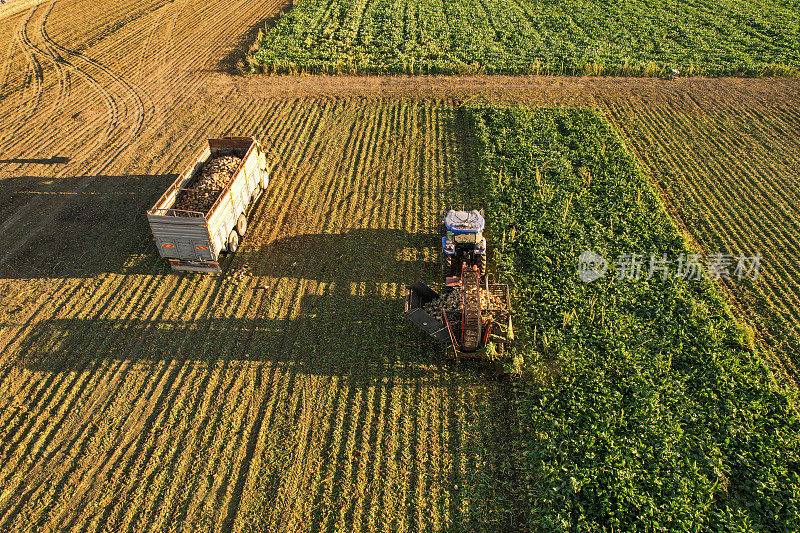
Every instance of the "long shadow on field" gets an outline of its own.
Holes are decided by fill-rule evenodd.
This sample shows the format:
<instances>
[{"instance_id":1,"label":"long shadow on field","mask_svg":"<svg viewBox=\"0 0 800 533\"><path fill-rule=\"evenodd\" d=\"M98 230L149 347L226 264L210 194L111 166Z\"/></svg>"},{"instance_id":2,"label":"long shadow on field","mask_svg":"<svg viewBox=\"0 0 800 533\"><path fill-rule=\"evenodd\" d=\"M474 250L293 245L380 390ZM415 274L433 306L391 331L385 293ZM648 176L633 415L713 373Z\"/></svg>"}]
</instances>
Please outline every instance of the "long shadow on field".
<instances>
[{"instance_id":1,"label":"long shadow on field","mask_svg":"<svg viewBox=\"0 0 800 533\"><path fill-rule=\"evenodd\" d=\"M96 360L158 361L163 360L210 362L220 361L265 362L291 367L298 373L320 375L381 376L386 366L397 362L398 353L415 360L430 355L432 343L402 317L402 300L396 296L403 285L422 279L435 279L438 267L435 261L422 259L437 242L437 236L390 229L356 229L338 234L306 234L283 238L253 250L240 250L235 257L235 266L249 265L244 291L249 291L248 309L295 308L283 318L254 318L240 318L242 305L228 304L221 298L198 312L186 313L180 310L187 303L174 292L155 304L154 317L160 314L157 309L168 309L187 319L104 318L102 314L81 318L61 318L41 322L27 334L18 351L18 361L31 369L57 372L84 368ZM177 274L179 287L210 282L205 291L230 294L230 278ZM311 281L316 289L304 288Z\"/></svg>"},{"instance_id":2,"label":"long shadow on field","mask_svg":"<svg viewBox=\"0 0 800 533\"><path fill-rule=\"evenodd\" d=\"M406 325L398 315L398 301L368 297L352 296L348 298L307 295L301 298L299 311L293 319L198 318L193 321L89 318L71 318L46 320L35 326L27 335L17 351L17 360L30 370L56 372L82 370L99 361L120 360L144 363L162 361L239 364L243 366L266 361L299 374L326 375L345 375L357 380L363 377L367 381L381 375L386 365L396 363L397 353L420 357L426 348L407 335Z\"/></svg>"},{"instance_id":3,"label":"long shadow on field","mask_svg":"<svg viewBox=\"0 0 800 533\"><path fill-rule=\"evenodd\" d=\"M359 229L346 230L342 233L304 234L285 237L259 247L237 252L237 261L247 262L253 276L290 277L315 280L321 282L337 283L344 292L361 291L371 292L375 284L391 283L410 284L418 280L421 274L429 278L435 275L438 268L434 258L439 237L435 234L417 233L393 229ZM357 283L360 287L347 287Z\"/></svg>"},{"instance_id":4,"label":"long shadow on field","mask_svg":"<svg viewBox=\"0 0 800 533\"><path fill-rule=\"evenodd\" d=\"M44 222L35 235L0 268L0 278L28 279L46 277L53 278L89 277L99 273L150 273L169 269L155 252L145 212L176 177L175 173L162 175L82 176L60 178L21 176L0 181L0 226L10 225L4 237L7 243L13 243Z\"/></svg>"},{"instance_id":5,"label":"long shadow on field","mask_svg":"<svg viewBox=\"0 0 800 533\"><path fill-rule=\"evenodd\" d=\"M65 164L69 162L70 158L62 156L52 156L48 158L20 158L0 159L0 164L6 163L23 164L40 164L44 165Z\"/></svg>"}]
</instances>

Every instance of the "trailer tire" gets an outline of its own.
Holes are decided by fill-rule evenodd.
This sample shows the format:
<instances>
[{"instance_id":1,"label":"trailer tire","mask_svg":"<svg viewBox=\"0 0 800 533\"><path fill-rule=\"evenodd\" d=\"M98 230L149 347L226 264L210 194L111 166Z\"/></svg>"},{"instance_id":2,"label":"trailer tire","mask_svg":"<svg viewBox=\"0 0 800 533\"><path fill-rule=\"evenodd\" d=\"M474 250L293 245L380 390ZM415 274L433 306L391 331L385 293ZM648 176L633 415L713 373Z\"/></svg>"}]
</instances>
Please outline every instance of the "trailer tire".
<instances>
[{"instance_id":1,"label":"trailer tire","mask_svg":"<svg viewBox=\"0 0 800 533\"><path fill-rule=\"evenodd\" d=\"M233 253L238 250L239 242L239 236L236 231L237 230L232 230L228 236L227 251Z\"/></svg>"},{"instance_id":2,"label":"trailer tire","mask_svg":"<svg viewBox=\"0 0 800 533\"><path fill-rule=\"evenodd\" d=\"M244 214L240 214L236 224L235 229L239 236L244 236L247 229L247 219Z\"/></svg>"}]
</instances>

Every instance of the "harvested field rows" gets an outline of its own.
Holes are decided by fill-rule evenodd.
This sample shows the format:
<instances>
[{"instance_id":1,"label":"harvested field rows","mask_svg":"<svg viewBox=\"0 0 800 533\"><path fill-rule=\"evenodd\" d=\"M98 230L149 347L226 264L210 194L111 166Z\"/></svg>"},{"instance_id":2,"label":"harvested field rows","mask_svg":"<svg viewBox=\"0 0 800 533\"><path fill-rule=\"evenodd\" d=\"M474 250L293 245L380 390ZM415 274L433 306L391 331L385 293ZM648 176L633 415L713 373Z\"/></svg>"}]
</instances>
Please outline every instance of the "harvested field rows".
<instances>
[{"instance_id":1,"label":"harvested field rows","mask_svg":"<svg viewBox=\"0 0 800 533\"><path fill-rule=\"evenodd\" d=\"M137 250L107 243L103 258L116 257L120 272L101 272L103 264L83 264L87 278L33 278L26 291L53 290L45 299L21 290L3 300L0 318L6 355L1 394L15 407L2 413L2 527L19 528L26 524L120 529L166 528L177 520L196 530L221 522L230 527L302 528L444 529L484 512L494 473L488 450L503 449L505 393L473 370L450 369L397 315L404 281L436 278L435 237L428 232L442 203L442 189L461 171L456 116L447 105L406 101L374 105L290 101L242 111L249 120L231 114L222 125L240 124L261 138L277 140L271 149L279 168L254 217L251 235L227 268L233 272L247 265L250 273L239 281L205 276L173 276L152 252L138 220L131 218L120 229L141 234ZM115 211L92 211L96 223L111 227ZM46 252L39 246L31 248L32 263ZM77 230L82 222L71 217L62 222Z\"/></svg>"},{"instance_id":2,"label":"harvested field rows","mask_svg":"<svg viewBox=\"0 0 800 533\"><path fill-rule=\"evenodd\" d=\"M798 259L800 254L797 176L800 165L800 142L794 133L800 126L800 115L795 104L778 100L762 99L755 105L732 105L715 95L675 97L667 107L666 102L650 103L632 99L624 102L605 99L610 113L628 134L629 141L651 172L675 216L708 255L718 252L750 256L760 253L762 257L761 276L756 282L733 280L726 285L741 308L743 318L756 326L766 344L762 347L774 352L797 381L800 316L797 309L800 298Z\"/></svg>"}]
</instances>

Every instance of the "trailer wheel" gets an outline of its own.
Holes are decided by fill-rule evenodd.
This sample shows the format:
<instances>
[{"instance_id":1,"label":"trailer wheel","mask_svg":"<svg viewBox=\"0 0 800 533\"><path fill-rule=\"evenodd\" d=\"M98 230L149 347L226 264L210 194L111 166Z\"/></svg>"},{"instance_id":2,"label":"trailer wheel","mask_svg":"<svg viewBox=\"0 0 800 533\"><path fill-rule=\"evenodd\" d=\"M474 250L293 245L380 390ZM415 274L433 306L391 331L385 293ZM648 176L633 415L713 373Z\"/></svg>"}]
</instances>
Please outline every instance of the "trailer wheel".
<instances>
[{"instance_id":1,"label":"trailer wheel","mask_svg":"<svg viewBox=\"0 0 800 533\"><path fill-rule=\"evenodd\" d=\"M228 249L227 247L228 252L233 253L237 251L239 244L239 236L235 230L232 230L228 237Z\"/></svg>"},{"instance_id":2,"label":"trailer wheel","mask_svg":"<svg viewBox=\"0 0 800 533\"><path fill-rule=\"evenodd\" d=\"M240 214L235 228L240 236L244 236L247 229L247 219L244 214Z\"/></svg>"}]
</instances>

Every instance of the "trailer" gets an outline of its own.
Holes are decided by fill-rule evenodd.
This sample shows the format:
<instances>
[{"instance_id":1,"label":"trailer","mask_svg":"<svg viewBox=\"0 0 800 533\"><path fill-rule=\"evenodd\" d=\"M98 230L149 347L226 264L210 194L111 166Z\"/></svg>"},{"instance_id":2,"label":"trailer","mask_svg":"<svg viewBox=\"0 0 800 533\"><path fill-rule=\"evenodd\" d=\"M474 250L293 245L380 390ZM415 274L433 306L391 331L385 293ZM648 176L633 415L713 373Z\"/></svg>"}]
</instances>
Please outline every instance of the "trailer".
<instances>
[{"instance_id":1,"label":"trailer","mask_svg":"<svg viewBox=\"0 0 800 533\"><path fill-rule=\"evenodd\" d=\"M151 209L147 211L147 216L159 254L168 260L173 270L216 273L221 273L220 260L221 253L234 253L247 229L249 213L269 182L266 157L258 141L251 137L229 137L208 140L189 165L162 195ZM241 158L230 180L205 212L174 208L183 194L192 190L205 164L210 160L222 154L233 154Z\"/></svg>"}]
</instances>

